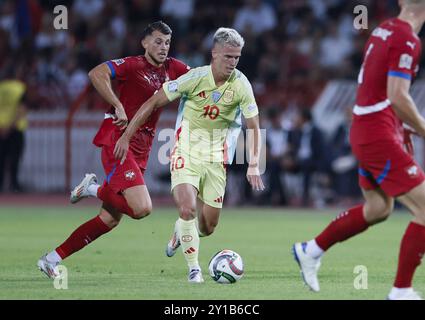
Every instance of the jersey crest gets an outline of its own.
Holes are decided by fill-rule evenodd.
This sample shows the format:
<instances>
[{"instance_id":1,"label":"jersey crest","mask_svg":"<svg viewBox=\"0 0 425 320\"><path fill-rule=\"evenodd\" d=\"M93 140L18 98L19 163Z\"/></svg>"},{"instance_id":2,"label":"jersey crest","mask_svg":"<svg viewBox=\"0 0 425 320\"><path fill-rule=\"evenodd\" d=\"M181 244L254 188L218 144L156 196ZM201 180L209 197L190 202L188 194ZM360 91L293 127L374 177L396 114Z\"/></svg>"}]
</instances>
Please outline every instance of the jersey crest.
<instances>
[{"instance_id":1,"label":"jersey crest","mask_svg":"<svg viewBox=\"0 0 425 320\"><path fill-rule=\"evenodd\" d=\"M226 90L223 95L223 101L226 103L231 103L233 100L234 95L234 91L230 90Z\"/></svg>"}]
</instances>

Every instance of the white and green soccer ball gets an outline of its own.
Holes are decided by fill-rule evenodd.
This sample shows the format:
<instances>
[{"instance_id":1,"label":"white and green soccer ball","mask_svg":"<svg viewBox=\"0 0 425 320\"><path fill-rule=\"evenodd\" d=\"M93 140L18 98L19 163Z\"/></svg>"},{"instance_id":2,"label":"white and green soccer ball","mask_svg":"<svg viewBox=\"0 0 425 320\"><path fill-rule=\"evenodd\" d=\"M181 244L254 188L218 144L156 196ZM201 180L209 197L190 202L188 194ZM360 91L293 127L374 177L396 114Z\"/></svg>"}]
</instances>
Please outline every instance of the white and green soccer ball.
<instances>
[{"instance_id":1,"label":"white and green soccer ball","mask_svg":"<svg viewBox=\"0 0 425 320\"><path fill-rule=\"evenodd\" d=\"M241 256L237 253L231 250L223 250L216 253L211 259L209 263L209 272L214 281L218 283L225 284L229 284L234 283L241 279L244 273L244 265Z\"/></svg>"}]
</instances>

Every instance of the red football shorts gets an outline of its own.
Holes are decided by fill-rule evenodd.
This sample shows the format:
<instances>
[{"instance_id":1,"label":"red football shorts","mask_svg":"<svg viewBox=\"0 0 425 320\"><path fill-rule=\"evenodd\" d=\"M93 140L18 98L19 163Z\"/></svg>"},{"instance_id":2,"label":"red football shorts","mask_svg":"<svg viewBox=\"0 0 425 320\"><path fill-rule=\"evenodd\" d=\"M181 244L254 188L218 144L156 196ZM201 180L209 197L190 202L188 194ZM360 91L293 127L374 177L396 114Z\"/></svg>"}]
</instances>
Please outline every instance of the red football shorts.
<instances>
[{"instance_id":1,"label":"red football shorts","mask_svg":"<svg viewBox=\"0 0 425 320\"><path fill-rule=\"evenodd\" d=\"M405 151L402 144L396 141L387 140L389 141L380 141L369 144L352 144L352 150L359 162L359 183L360 187L366 190L372 190L379 187L389 196L396 197L406 193L425 181L425 175L421 167L417 164L412 155Z\"/></svg>"},{"instance_id":2,"label":"red football shorts","mask_svg":"<svg viewBox=\"0 0 425 320\"><path fill-rule=\"evenodd\" d=\"M128 151L126 159L124 163L120 165L120 161L114 157L113 150L114 152L114 145L109 145L111 146L103 145L102 150L101 157L106 176L104 184L108 184L114 192L119 193L128 188L139 185L145 185L143 176L145 169L139 166L137 160L134 156L131 150Z\"/></svg>"}]
</instances>

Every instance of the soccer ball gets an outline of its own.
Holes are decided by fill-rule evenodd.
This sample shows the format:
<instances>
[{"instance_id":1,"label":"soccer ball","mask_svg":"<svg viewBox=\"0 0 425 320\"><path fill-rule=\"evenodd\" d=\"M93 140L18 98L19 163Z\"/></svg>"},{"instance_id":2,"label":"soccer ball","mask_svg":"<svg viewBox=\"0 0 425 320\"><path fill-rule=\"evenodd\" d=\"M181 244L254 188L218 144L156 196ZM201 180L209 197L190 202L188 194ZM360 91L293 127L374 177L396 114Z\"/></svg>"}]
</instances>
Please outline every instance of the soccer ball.
<instances>
[{"instance_id":1,"label":"soccer ball","mask_svg":"<svg viewBox=\"0 0 425 320\"><path fill-rule=\"evenodd\" d=\"M222 250L215 254L211 259L209 263L209 272L214 281L223 284L227 284L234 283L242 278L244 271L244 267L242 258L239 254L231 250Z\"/></svg>"}]
</instances>

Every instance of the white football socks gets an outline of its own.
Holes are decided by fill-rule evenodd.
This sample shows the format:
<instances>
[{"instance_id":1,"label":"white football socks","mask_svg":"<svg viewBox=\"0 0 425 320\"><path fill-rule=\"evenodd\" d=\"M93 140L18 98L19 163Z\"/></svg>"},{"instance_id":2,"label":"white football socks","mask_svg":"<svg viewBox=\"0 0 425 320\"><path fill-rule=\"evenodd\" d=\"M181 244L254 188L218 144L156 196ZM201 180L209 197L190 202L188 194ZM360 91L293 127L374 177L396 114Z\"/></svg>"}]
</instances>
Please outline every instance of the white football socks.
<instances>
[{"instance_id":1,"label":"white football socks","mask_svg":"<svg viewBox=\"0 0 425 320\"><path fill-rule=\"evenodd\" d=\"M46 258L49 262L57 264L61 262L62 260L62 259L56 251L57 250L54 250L47 254Z\"/></svg>"},{"instance_id":2,"label":"white football socks","mask_svg":"<svg viewBox=\"0 0 425 320\"><path fill-rule=\"evenodd\" d=\"M306 254L316 259L321 257L322 256L324 252L317 244L315 240L316 239L313 239L309 241L308 240L306 250Z\"/></svg>"},{"instance_id":3,"label":"white football socks","mask_svg":"<svg viewBox=\"0 0 425 320\"><path fill-rule=\"evenodd\" d=\"M97 197L97 193L100 186L101 185L95 184L91 184L87 189L88 192L90 196L95 197Z\"/></svg>"},{"instance_id":4,"label":"white football socks","mask_svg":"<svg viewBox=\"0 0 425 320\"><path fill-rule=\"evenodd\" d=\"M393 287L388 295L389 299L396 299L400 296L406 295L407 294L413 291L413 289L412 287L408 288L401 288Z\"/></svg>"},{"instance_id":5,"label":"white football socks","mask_svg":"<svg viewBox=\"0 0 425 320\"><path fill-rule=\"evenodd\" d=\"M190 269L199 268L198 255L200 240L199 242L199 237L195 219L187 221L179 218L177 225L179 238L184 256L187 262Z\"/></svg>"}]
</instances>

